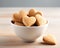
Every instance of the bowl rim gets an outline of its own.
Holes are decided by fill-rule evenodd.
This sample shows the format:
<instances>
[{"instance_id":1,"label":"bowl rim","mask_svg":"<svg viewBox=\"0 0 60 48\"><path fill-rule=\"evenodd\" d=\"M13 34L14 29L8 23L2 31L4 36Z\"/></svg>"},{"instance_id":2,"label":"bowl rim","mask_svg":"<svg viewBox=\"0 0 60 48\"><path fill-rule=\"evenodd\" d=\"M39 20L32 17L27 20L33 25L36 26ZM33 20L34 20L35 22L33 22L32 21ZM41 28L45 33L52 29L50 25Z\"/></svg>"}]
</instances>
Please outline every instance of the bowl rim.
<instances>
[{"instance_id":1,"label":"bowl rim","mask_svg":"<svg viewBox=\"0 0 60 48\"><path fill-rule=\"evenodd\" d=\"M19 27L23 27L30 28L34 28L46 26L50 23L48 21L47 19L47 23L43 25L37 26L30 26L32 27L28 26L22 26L16 25L11 22L11 25ZM12 21L12 20L11 19L11 21Z\"/></svg>"}]
</instances>

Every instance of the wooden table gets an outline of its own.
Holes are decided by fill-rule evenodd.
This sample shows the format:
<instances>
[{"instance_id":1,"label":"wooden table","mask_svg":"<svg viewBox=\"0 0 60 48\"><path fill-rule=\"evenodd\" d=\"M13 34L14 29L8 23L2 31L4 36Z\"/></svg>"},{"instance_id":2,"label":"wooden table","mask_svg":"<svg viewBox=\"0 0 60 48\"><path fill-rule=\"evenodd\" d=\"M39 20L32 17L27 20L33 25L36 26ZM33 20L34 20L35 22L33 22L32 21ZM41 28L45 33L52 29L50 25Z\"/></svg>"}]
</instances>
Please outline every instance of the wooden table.
<instances>
[{"instance_id":1,"label":"wooden table","mask_svg":"<svg viewBox=\"0 0 60 48\"><path fill-rule=\"evenodd\" d=\"M32 43L27 43L22 41L24 40L18 38L12 29L10 23L10 18L11 20L10 16L13 16L11 14L15 12L16 12L22 8L0 8L0 48L60 48L60 8L37 8L35 9L42 10L44 14L43 16L46 17L49 22L49 24L48 28L46 32L46 34L53 34L55 37L56 35L57 43L56 45L50 45L42 44L42 43L37 41ZM26 10L28 9L30 8L26 8Z\"/></svg>"}]
</instances>

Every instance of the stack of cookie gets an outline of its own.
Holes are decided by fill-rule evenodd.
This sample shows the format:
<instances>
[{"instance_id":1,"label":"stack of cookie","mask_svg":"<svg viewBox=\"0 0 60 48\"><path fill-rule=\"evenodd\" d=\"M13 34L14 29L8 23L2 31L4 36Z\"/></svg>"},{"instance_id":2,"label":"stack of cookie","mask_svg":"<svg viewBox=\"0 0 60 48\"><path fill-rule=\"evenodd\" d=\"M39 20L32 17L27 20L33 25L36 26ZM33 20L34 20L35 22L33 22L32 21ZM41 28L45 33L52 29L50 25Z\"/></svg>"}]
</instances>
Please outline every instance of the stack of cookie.
<instances>
[{"instance_id":1,"label":"stack of cookie","mask_svg":"<svg viewBox=\"0 0 60 48\"><path fill-rule=\"evenodd\" d=\"M41 15L43 15L41 11L37 11L36 9L30 9L28 13L27 14L25 10L21 10L17 13L14 13L12 19L13 17L13 21L16 22L14 24L21 26L30 26L28 27L33 26L38 26L43 25L47 23L46 19Z\"/></svg>"}]
</instances>

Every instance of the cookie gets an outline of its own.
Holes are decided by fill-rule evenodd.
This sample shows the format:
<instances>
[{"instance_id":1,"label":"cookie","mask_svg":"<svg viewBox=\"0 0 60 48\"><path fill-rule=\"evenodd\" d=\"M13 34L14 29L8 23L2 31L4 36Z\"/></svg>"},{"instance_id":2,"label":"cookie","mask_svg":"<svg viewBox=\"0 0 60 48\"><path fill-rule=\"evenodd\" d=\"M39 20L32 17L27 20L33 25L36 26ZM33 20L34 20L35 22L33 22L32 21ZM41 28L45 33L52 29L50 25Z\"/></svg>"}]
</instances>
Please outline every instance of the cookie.
<instances>
[{"instance_id":1,"label":"cookie","mask_svg":"<svg viewBox=\"0 0 60 48\"><path fill-rule=\"evenodd\" d=\"M43 39L44 42L51 45L55 45L56 44L56 40L55 37L49 34L49 35L44 36Z\"/></svg>"},{"instance_id":2,"label":"cookie","mask_svg":"<svg viewBox=\"0 0 60 48\"><path fill-rule=\"evenodd\" d=\"M35 15L40 14L42 17L42 13L43 12L39 11L35 13Z\"/></svg>"},{"instance_id":3,"label":"cookie","mask_svg":"<svg viewBox=\"0 0 60 48\"><path fill-rule=\"evenodd\" d=\"M22 18L25 16L27 16L27 14L25 10L20 10L19 12L19 16Z\"/></svg>"},{"instance_id":4,"label":"cookie","mask_svg":"<svg viewBox=\"0 0 60 48\"><path fill-rule=\"evenodd\" d=\"M34 9L30 9L29 12L29 16L34 16L36 12L36 10Z\"/></svg>"},{"instance_id":5,"label":"cookie","mask_svg":"<svg viewBox=\"0 0 60 48\"><path fill-rule=\"evenodd\" d=\"M32 16L32 17L25 16L23 19L23 24L26 26L32 26L36 21L35 17Z\"/></svg>"},{"instance_id":6,"label":"cookie","mask_svg":"<svg viewBox=\"0 0 60 48\"><path fill-rule=\"evenodd\" d=\"M46 22L47 22L45 18L38 14L35 16L36 20L36 25L38 25L38 26L46 24Z\"/></svg>"},{"instance_id":7,"label":"cookie","mask_svg":"<svg viewBox=\"0 0 60 48\"><path fill-rule=\"evenodd\" d=\"M20 26L24 26L24 24L19 22L15 22L14 24Z\"/></svg>"},{"instance_id":8,"label":"cookie","mask_svg":"<svg viewBox=\"0 0 60 48\"><path fill-rule=\"evenodd\" d=\"M21 16L20 18L19 13L14 13L13 15L13 19L11 19L17 22L21 22Z\"/></svg>"}]
</instances>

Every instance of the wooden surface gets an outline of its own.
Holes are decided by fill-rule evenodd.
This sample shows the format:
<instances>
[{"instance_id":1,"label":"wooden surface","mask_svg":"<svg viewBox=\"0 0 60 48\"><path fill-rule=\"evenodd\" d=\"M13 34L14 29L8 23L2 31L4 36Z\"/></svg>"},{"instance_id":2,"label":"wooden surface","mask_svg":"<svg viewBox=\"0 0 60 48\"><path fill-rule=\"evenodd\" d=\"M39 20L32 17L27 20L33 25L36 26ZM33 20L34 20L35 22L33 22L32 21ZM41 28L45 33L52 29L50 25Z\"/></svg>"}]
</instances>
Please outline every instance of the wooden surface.
<instances>
[{"instance_id":1,"label":"wooden surface","mask_svg":"<svg viewBox=\"0 0 60 48\"><path fill-rule=\"evenodd\" d=\"M60 38L59 37L60 37L60 8L42 8L40 10L42 10L43 11L45 16L43 16L47 18L48 21L49 21L49 26L48 26L48 29L47 29L46 34L53 34L56 38L57 39L57 44L56 45L46 45L46 44L42 44L41 41L39 42L39 40L32 43L26 43L26 42L23 42L23 40L22 39L20 39L16 35L12 29L10 24L10 19L12 18L10 17L12 13L14 13L14 11L16 12L18 10L22 8L0 8L0 48L60 48ZM35 8L38 9L38 8ZM14 11L11 10L14 10ZM9 12L11 12L9 13ZM15 9L16 9L16 10Z\"/></svg>"}]
</instances>

